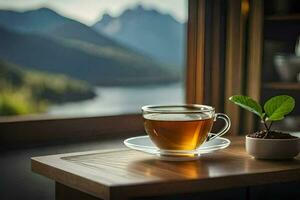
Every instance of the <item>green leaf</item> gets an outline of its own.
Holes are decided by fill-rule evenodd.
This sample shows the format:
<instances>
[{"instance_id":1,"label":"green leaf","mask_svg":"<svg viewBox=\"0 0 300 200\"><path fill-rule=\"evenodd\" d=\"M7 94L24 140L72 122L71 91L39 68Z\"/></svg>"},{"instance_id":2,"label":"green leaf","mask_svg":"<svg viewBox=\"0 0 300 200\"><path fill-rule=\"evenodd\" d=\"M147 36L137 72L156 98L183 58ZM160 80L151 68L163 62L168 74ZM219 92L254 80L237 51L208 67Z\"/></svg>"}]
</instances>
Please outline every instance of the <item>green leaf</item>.
<instances>
[{"instance_id":1,"label":"green leaf","mask_svg":"<svg viewBox=\"0 0 300 200\"><path fill-rule=\"evenodd\" d=\"M275 121L282 120L284 117L286 115L292 111L294 109L295 105L295 101L293 97L286 95L279 95L281 96L277 96L273 97L266 102L264 106L264 109L267 115L267 121Z\"/></svg>"},{"instance_id":2,"label":"green leaf","mask_svg":"<svg viewBox=\"0 0 300 200\"><path fill-rule=\"evenodd\" d=\"M229 100L234 103L251 112L252 112L257 115L261 118L263 117L262 108L259 103L258 103L254 100L251 98L247 96L239 95L235 95L231 97L230 96Z\"/></svg>"}]
</instances>

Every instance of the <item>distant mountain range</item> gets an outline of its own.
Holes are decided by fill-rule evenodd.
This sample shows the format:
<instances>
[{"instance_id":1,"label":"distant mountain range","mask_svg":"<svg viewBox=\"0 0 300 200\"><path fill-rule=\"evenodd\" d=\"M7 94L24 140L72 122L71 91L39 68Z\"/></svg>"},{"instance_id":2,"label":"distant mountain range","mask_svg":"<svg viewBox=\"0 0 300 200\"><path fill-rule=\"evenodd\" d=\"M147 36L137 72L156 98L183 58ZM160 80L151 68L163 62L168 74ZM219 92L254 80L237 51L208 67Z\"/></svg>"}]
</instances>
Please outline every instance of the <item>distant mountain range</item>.
<instances>
[{"instance_id":1,"label":"distant mountain range","mask_svg":"<svg viewBox=\"0 0 300 200\"><path fill-rule=\"evenodd\" d=\"M0 58L26 67L50 72L61 73L71 76L78 79L84 80L96 85L144 84L162 83L178 81L181 75L171 65L172 63L170 58L170 64L163 64L147 51L141 51L133 45L129 45L113 37L109 37L107 33L103 33L96 30L81 23L62 16L51 10L46 8L42 8L37 10L22 12L0 10ZM163 15L169 19L167 21L172 22L172 17ZM162 43L161 49L164 48L165 43ZM157 36L157 33L152 34ZM124 15L126 11L120 17Z\"/></svg>"},{"instance_id":2,"label":"distant mountain range","mask_svg":"<svg viewBox=\"0 0 300 200\"><path fill-rule=\"evenodd\" d=\"M47 8L42 8L40 9L23 12L19 12L7 10L0 10L0 25L4 27L8 27L14 30L22 32L46 32L67 22L72 22L73 20L63 17L59 15L55 12Z\"/></svg>"},{"instance_id":3,"label":"distant mountain range","mask_svg":"<svg viewBox=\"0 0 300 200\"><path fill-rule=\"evenodd\" d=\"M178 22L171 16L167 14L163 14L153 9L149 10L146 9L141 6L134 7L136 8L126 10L119 17L112 17L107 14L103 15L102 19L93 25L93 28L99 32L121 43L145 53L161 62L174 65L181 68L184 64L186 37L185 38L186 30L186 24Z\"/></svg>"},{"instance_id":4,"label":"distant mountain range","mask_svg":"<svg viewBox=\"0 0 300 200\"><path fill-rule=\"evenodd\" d=\"M19 12L4 10L0 10L0 26L1 26L19 33L36 33L48 36L55 37L61 37L71 39L76 39L95 44L100 45L104 45L123 46L95 31L89 27L79 22L65 17L60 15L52 10L47 8L40 8L40 9L29 11L23 12ZM123 47L123 48L127 50L127 47Z\"/></svg>"}]
</instances>

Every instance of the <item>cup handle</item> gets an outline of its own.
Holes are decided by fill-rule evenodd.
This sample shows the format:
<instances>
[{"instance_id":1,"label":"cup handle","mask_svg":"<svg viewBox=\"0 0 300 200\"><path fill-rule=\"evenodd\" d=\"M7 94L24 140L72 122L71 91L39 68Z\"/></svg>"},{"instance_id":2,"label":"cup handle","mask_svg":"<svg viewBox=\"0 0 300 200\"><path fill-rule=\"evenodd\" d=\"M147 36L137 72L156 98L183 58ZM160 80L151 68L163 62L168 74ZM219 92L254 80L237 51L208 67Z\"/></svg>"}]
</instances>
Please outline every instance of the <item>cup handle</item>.
<instances>
[{"instance_id":1,"label":"cup handle","mask_svg":"<svg viewBox=\"0 0 300 200\"><path fill-rule=\"evenodd\" d=\"M217 113L215 114L215 118L214 122L215 121L218 119L223 119L225 122L225 124L223 128L217 133L210 133L208 137L206 142L209 141L210 141L225 134L230 128L231 124L230 118L225 114L221 113Z\"/></svg>"}]
</instances>

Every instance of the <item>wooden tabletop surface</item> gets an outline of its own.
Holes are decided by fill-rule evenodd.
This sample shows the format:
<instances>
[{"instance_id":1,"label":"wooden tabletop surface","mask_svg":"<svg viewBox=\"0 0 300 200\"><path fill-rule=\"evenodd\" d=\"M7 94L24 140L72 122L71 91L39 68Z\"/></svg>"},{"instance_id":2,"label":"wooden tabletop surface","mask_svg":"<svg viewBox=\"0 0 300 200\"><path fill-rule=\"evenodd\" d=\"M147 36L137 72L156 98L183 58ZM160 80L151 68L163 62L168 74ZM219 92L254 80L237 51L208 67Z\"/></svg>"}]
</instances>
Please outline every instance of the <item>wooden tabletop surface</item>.
<instances>
[{"instance_id":1,"label":"wooden tabletop surface","mask_svg":"<svg viewBox=\"0 0 300 200\"><path fill-rule=\"evenodd\" d=\"M300 155L293 160L279 161L274 161L258 160L254 159L245 152L244 143L244 138L240 137L230 138L232 142L228 148L214 153L204 155L198 160L194 161L174 162L158 160L155 156L140 152L124 148L111 150L104 150L37 157L32 158L32 170L47 177L65 185L103 199L116 199L130 197L196 192L206 191L271 183L300 180Z\"/></svg>"}]
</instances>

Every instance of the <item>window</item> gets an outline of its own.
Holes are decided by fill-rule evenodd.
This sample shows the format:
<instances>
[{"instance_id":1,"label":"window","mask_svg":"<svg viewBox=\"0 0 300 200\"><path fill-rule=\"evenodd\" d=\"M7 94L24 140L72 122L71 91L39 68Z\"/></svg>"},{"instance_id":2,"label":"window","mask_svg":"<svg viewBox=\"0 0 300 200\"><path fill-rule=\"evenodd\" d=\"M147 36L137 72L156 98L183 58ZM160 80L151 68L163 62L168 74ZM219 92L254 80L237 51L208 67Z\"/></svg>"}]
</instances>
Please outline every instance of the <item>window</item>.
<instances>
[{"instance_id":1,"label":"window","mask_svg":"<svg viewBox=\"0 0 300 200\"><path fill-rule=\"evenodd\" d=\"M147 104L161 104L184 103L185 99L184 86L185 71L187 8L187 0L166 0L162 1L138 0L118 0L108 1L88 0L60 1L22 0L0 1L0 89L0 116L10 116L34 114L41 114L47 117L55 118L68 117L106 116L135 113L139 112L141 106Z\"/></svg>"},{"instance_id":2,"label":"window","mask_svg":"<svg viewBox=\"0 0 300 200\"><path fill-rule=\"evenodd\" d=\"M172 73L153 67L163 63L156 60L164 58L155 58L154 54L163 49L158 48L154 48L153 55L146 54L143 50L132 47L130 51L124 52L124 46L128 46L128 40L120 41L121 34L118 34L113 37L112 33L120 28L120 23L116 19L124 13L124 9L114 8L109 15L103 15L104 23L99 27L103 29L102 33L96 32L109 40L97 41L104 45L100 48L96 45L95 36L88 34L89 26L96 23L78 23L71 20L71 24L64 28L57 28L57 19L60 26L67 26L55 17L53 23L46 20L46 22L51 24L54 28L56 35L52 34L39 23L34 23L33 28L22 30L16 30L22 32L21 35L26 38L25 42L30 41L29 37L32 31L36 29L40 30L44 36L35 33L35 40L39 41L43 40L47 37L55 44L59 43L64 45L66 51L60 51L55 45L51 46L53 54L46 54L51 58L51 62L56 63L61 59L53 59L54 54L61 56L70 48L82 48L79 54L74 55L69 52L72 59L72 68L82 63L74 59L82 58L82 52L96 56L116 57L121 59L125 64L132 60L151 67L149 68L143 68L143 74L147 74L147 78L139 74L140 72L135 65L130 65L131 69L137 69L130 72L131 79L126 79L126 84L122 80L127 65L118 68L117 75L113 77L111 73L102 71L105 75L105 79L102 80L101 87L108 86L107 81L114 77L114 84L132 85L134 79L150 82L156 77L156 83L161 83L161 77L168 77L168 84L163 85L164 89L155 89L158 85L148 84L144 83L136 84L134 89L128 87L126 91L130 98L125 98L123 102L131 103L133 102L137 105L138 98L145 98L148 102L150 97L156 101L150 103L164 103L163 99L154 96L155 92L168 98L167 103L179 103L183 102L192 103L209 103L206 96L213 96L207 88L213 88L212 92L216 94L222 89L224 83L221 81L215 81L223 74L218 72L219 68L225 67L223 62L219 62L221 57L220 52L225 50L219 41L224 29L219 26L220 22L224 25L223 16L218 9L212 11L213 4L218 5L214 8L223 8L222 1L191 0L179 1L170 0L162 1L146 0L136 1L132 0L128 1L118 1L108 1L118 5L124 5L125 2L131 2L130 10L140 10L150 12L156 16L162 15L178 22L172 25L172 33L175 32L174 26L179 22L186 27L187 31L180 32L186 39L183 38L180 60L183 62L181 66L177 65L177 71L175 67L176 59L170 59L174 64L163 64L171 69ZM94 111L95 107L90 107L92 111L86 117L80 111L80 116L71 113L67 118L60 114L63 105L52 105L57 112L52 115L38 115L34 116L28 115L24 117L0 117L1 145L12 143L14 145L33 141L37 142L70 138L74 139L75 137L84 138L93 137L101 135L113 136L140 134L143 132L142 116L135 111L139 108L129 106L124 110L117 108L113 111L106 110L103 114L110 112L109 116L101 116ZM88 84L63 76L45 74L37 70L31 69L28 71L37 76L31 76L25 73L32 84L38 88L42 85L49 90L54 88L47 88L45 84L40 84L39 80L51 82L54 85L63 86L72 90L88 91ZM77 20L76 15L82 12L89 12L87 20L92 16L92 12L87 7L95 7L95 5L89 4L79 4L83 7L78 10L70 4L68 4L72 9L65 13L67 17ZM23 4L19 2L18 6L14 7L8 2L0 2L2 9L24 10L26 6L30 5L29 1ZM63 10L57 8L65 1L50 1L57 4L56 8L53 4L50 9L38 9L39 11L48 13L45 15L53 14L53 9L57 9L57 14L62 15ZM86 76L90 71L94 72L92 67L84 71L76 68L74 74L80 76ZM36 55L40 55L40 49L29 45L30 49L23 51L25 55L33 51ZM121 92L112 92L115 98L107 98L108 103L119 100ZM150 92L146 92L147 98L140 97L144 95L133 95L138 89L146 90ZM10 62L6 64L17 72L23 71ZM20 80L14 78L16 73L6 73L20 85ZM77 108L76 112L83 109L76 106L75 102L65 107ZM7 30L3 33L10 33L8 37L13 37L15 30ZM176 97L171 97L170 89L175 88ZM99 88L100 98L104 93L107 88ZM79 41L82 36L89 36L87 41ZM159 36L164 33L166 26L159 30ZM79 32L71 30L79 27L84 28ZM92 73L95 82L99 73ZM113 43L112 47L105 46L108 42ZM144 55L146 55L150 64L145 62ZM88 62L93 64L94 60L89 57ZM219 103L223 99L218 97L211 100L217 99ZM34 105L39 106L43 109L44 103ZM114 91L118 91L121 88L113 87ZM176 10L182 12L177 17ZM21 22L15 19L14 25ZM93 33L100 30L93 28ZM187 66L185 66L185 54L187 55L186 60ZM63 37L69 37L71 35L72 39L66 39ZM187 42L187 49L184 43L185 39ZM67 97L61 95L63 101ZM17 43L23 40L13 40ZM16 51L18 48L15 49L6 44L9 47ZM188 13L188 20L186 23L186 16ZM149 41L153 39L149 34ZM130 114L131 107L134 114ZM171 40L178 44L176 39ZM54 37L58 35L62 36L60 38ZM28 61L28 57L26 55L24 58ZM184 92L183 85L187 88ZM35 16L31 12L30 17ZM68 81L73 83L66 85ZM159 45L164 42L160 40ZM139 54L138 58L133 56ZM214 80L208 78L213 76ZM90 95L95 95L92 93L86 93ZM39 18L39 21L46 18ZM112 20L114 23L107 23ZM106 7L104 12L108 12ZM171 35L166 39L171 39ZM176 50L172 45L172 50ZM57 69L55 64L53 69ZM76 93L71 93L76 97ZM84 104L91 100L86 100ZM120 113L130 113L120 115ZM8 11L10 14L15 12ZM29 46L22 45L24 48ZM213 71L214 76L210 74ZM40 92L38 89L34 92ZM38 76L42 74L42 78ZM52 98L51 94L48 98ZM137 5L142 4L142 7ZM140 23L144 25L147 23ZM81 97L84 95L77 95Z\"/></svg>"}]
</instances>

